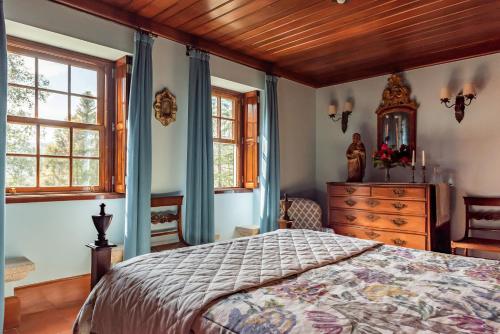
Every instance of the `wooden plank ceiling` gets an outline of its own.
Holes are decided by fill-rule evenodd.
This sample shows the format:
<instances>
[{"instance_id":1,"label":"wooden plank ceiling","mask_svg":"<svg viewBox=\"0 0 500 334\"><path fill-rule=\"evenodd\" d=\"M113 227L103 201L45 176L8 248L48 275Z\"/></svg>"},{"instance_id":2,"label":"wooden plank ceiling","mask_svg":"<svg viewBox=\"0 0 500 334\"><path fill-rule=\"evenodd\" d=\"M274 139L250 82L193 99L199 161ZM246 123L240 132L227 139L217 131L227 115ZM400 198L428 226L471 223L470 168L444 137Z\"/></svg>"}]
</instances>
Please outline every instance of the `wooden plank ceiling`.
<instances>
[{"instance_id":1,"label":"wooden plank ceiling","mask_svg":"<svg viewBox=\"0 0 500 334\"><path fill-rule=\"evenodd\" d=\"M348 0L342 5L330 0L52 0L124 24L149 30L161 36L202 48L214 54L316 87L320 87L424 66L496 52L500 51L500 0Z\"/></svg>"}]
</instances>

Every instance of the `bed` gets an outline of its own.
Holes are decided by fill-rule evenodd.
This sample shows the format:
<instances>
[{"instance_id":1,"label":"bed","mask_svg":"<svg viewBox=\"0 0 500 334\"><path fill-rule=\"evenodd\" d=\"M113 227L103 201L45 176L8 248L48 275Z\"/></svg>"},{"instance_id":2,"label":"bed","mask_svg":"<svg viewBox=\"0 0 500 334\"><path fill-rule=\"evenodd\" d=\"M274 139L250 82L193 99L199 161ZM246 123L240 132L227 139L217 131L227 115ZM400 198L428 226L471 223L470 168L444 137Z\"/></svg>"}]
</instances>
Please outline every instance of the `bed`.
<instances>
[{"instance_id":1,"label":"bed","mask_svg":"<svg viewBox=\"0 0 500 334\"><path fill-rule=\"evenodd\" d=\"M117 265L100 281L83 306L75 323L75 333L263 333L500 333L500 261L463 257L383 245L375 242L308 230L280 230L257 236L141 256Z\"/></svg>"}]
</instances>

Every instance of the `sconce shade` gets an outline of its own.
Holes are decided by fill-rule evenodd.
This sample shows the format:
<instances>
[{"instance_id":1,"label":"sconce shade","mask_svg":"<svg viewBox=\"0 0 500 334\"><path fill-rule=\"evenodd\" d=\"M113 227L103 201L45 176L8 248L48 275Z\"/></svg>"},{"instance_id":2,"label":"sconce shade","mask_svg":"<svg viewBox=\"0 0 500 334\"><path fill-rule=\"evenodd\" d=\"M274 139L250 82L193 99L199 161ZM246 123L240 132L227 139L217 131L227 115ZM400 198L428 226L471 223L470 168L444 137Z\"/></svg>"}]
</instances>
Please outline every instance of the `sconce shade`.
<instances>
[{"instance_id":1,"label":"sconce shade","mask_svg":"<svg viewBox=\"0 0 500 334\"><path fill-rule=\"evenodd\" d=\"M348 101L346 101L344 105L344 111L349 111L350 113L353 109L353 105L352 102Z\"/></svg>"},{"instance_id":2,"label":"sconce shade","mask_svg":"<svg viewBox=\"0 0 500 334\"><path fill-rule=\"evenodd\" d=\"M450 88L444 87L441 90L440 95L440 99L443 100L448 99L448 101L451 97L451 93L449 89Z\"/></svg>"},{"instance_id":3,"label":"sconce shade","mask_svg":"<svg viewBox=\"0 0 500 334\"><path fill-rule=\"evenodd\" d=\"M466 96L475 96L476 94L474 86L470 83L466 83L468 84L464 84L463 91L463 95Z\"/></svg>"},{"instance_id":4,"label":"sconce shade","mask_svg":"<svg viewBox=\"0 0 500 334\"><path fill-rule=\"evenodd\" d=\"M333 105L329 105L328 112L329 115L336 115L337 112L336 107L336 106L332 104Z\"/></svg>"}]
</instances>

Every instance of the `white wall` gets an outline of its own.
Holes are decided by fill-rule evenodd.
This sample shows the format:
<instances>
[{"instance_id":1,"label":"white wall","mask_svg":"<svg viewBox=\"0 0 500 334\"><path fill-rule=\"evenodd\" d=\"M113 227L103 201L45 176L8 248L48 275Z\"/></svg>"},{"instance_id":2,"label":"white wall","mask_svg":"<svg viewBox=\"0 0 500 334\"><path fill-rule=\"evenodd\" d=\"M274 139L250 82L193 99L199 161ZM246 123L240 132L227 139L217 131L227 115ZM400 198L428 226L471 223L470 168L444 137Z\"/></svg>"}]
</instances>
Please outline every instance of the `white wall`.
<instances>
[{"instance_id":1,"label":"white wall","mask_svg":"<svg viewBox=\"0 0 500 334\"><path fill-rule=\"evenodd\" d=\"M315 197L314 185L315 179L315 120L314 116L315 112L315 89L286 79L280 79L278 82L278 97L280 144L280 159L281 191L289 193L293 195L300 195L311 198Z\"/></svg>"},{"instance_id":2,"label":"white wall","mask_svg":"<svg viewBox=\"0 0 500 334\"><path fill-rule=\"evenodd\" d=\"M462 197L466 195L500 195L500 162L497 147L500 143L500 106L497 101L500 94L500 54L476 58L419 69L406 72L405 77L412 89L412 93L420 105L417 114L417 145L419 150L426 149L429 179L432 172L432 165L439 164L445 175L453 174L456 186L452 200L452 237L456 239L462 236L464 228L464 207ZM376 117L375 112L381 100L381 94L386 85L388 75L319 89L316 96L316 188L324 204L327 181L345 181L347 174L345 151L351 141L352 133L360 132L370 158L375 147L376 135ZM478 87L478 96L466 110L464 119L460 125L454 118L454 112L440 104L439 95L441 87L449 84L455 93L465 82L472 82ZM331 100L337 100L341 106L348 96L354 99L354 111L350 119L347 134L342 134L339 123L333 124L327 117L327 107ZM383 181L383 171L373 169L368 157L366 181ZM409 181L409 169L399 169L391 173L395 181Z\"/></svg>"},{"instance_id":3,"label":"white wall","mask_svg":"<svg viewBox=\"0 0 500 334\"><path fill-rule=\"evenodd\" d=\"M63 202L7 205L6 240L6 256L26 256L35 262L38 270L14 285L22 285L86 273L90 267L89 251L83 246L95 239L95 232L90 216L97 212L100 201L73 201ZM185 46L162 38L156 38L153 53L154 78L153 83L154 92L167 86L176 97L178 106L177 121L165 128L152 117L153 156L152 193L185 192L187 135L188 59L185 55ZM279 83L280 136L282 156L282 183L285 188L298 193L309 192L314 181L314 127L315 93L314 89L283 79ZM7 19L129 53L133 53L133 30L44 0L6 0L4 6ZM258 224L258 193L220 194L215 196L215 232L223 239L232 237L235 225ZM264 89L264 73L217 57L211 56L211 75L239 83L258 89ZM114 242L119 243L123 242L124 199L103 201L108 205L108 211L116 216L107 235ZM9 284L8 289L12 290L13 284Z\"/></svg>"}]
</instances>

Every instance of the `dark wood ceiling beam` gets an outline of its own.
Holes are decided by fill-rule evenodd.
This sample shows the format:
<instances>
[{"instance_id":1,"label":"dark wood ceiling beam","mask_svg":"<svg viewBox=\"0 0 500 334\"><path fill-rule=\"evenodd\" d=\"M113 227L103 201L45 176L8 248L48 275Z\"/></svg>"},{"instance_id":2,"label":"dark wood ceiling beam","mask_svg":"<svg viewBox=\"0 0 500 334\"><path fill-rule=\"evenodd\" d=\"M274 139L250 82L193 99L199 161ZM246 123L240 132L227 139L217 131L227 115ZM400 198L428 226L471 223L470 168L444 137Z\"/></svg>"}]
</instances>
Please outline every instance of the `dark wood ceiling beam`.
<instances>
[{"instance_id":1,"label":"dark wood ceiling beam","mask_svg":"<svg viewBox=\"0 0 500 334\"><path fill-rule=\"evenodd\" d=\"M157 23L153 21L116 8L105 3L91 0L51 0L51 1L110 20L114 22L134 28L151 32L165 38L184 44L188 44L229 60L242 64L261 71L285 77L309 86L315 87L318 84L313 80L303 77L296 73L288 73L288 71L267 61L260 60L237 51L232 50L200 37Z\"/></svg>"}]
</instances>

